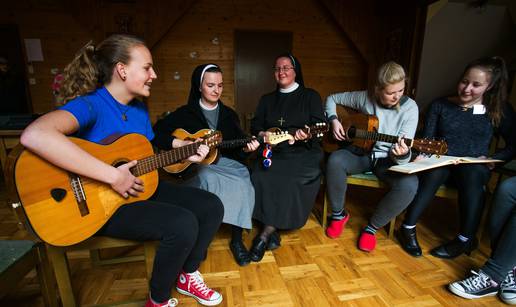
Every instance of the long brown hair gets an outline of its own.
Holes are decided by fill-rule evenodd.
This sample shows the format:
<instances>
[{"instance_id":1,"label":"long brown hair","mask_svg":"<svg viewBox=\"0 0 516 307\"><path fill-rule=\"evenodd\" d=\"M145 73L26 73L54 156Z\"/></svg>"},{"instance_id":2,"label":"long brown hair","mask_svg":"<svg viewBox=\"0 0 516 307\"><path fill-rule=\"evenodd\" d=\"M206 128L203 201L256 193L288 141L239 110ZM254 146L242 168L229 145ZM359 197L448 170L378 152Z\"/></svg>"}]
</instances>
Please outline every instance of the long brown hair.
<instances>
[{"instance_id":1,"label":"long brown hair","mask_svg":"<svg viewBox=\"0 0 516 307\"><path fill-rule=\"evenodd\" d=\"M463 77L471 68L476 68L489 74L490 78L489 85L482 98L482 104L486 107L488 115L494 127L497 127L500 123L503 116L503 105L506 101L507 97L507 91L508 75L505 63L502 57L494 56L492 57L485 57L476 60L467 65L463 73Z\"/></svg>"},{"instance_id":2,"label":"long brown hair","mask_svg":"<svg viewBox=\"0 0 516 307\"><path fill-rule=\"evenodd\" d=\"M136 46L145 45L144 41L134 36L128 35L115 34L110 36L103 41L96 47L90 41L75 54L74 59L65 67L63 75L63 83L57 99L58 104L63 104L79 96L87 94L93 91L98 87L110 83L115 65L118 63L128 64L130 60L130 50Z\"/></svg>"}]
</instances>

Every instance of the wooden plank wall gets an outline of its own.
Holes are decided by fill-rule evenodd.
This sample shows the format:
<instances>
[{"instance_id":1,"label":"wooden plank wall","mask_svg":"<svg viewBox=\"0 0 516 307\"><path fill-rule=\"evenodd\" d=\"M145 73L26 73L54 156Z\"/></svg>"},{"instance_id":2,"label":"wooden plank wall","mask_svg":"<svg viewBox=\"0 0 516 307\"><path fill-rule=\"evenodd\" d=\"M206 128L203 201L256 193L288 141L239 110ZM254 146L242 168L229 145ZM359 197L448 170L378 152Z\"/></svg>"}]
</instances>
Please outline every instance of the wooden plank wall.
<instances>
[{"instance_id":1,"label":"wooden plank wall","mask_svg":"<svg viewBox=\"0 0 516 307\"><path fill-rule=\"evenodd\" d=\"M293 51L303 64L303 71L306 85L319 91L323 99L330 93L347 90L355 90L365 88L367 81L367 65L363 58L342 34L334 21L316 0L286 0L282 1L264 0L215 1L198 0L174 26L153 48L152 52L159 77L154 83L151 97L148 101L152 120L156 120L157 116L165 111L174 109L186 102L189 89L191 72L196 65L208 62L218 63L224 71L225 90L222 99L229 106L234 106L234 33L235 29L293 31ZM0 23L18 23L21 38L41 38L45 61L33 63L37 83L30 86L30 90L34 112L45 112L53 108L53 104L50 86L53 77L49 70L54 67L63 68L77 50L95 34L85 27L80 19L74 19L73 14L55 4L47 7L30 0L19 0L25 5L18 5L0 13ZM182 77L178 80L173 79L176 71ZM190 52L197 52L197 58L190 58ZM215 36L219 39L218 45L211 42ZM45 5L61 1L43 1ZM152 16L144 16L145 20L152 20ZM353 10L348 13L353 16Z\"/></svg>"},{"instance_id":2,"label":"wooden plank wall","mask_svg":"<svg viewBox=\"0 0 516 307\"><path fill-rule=\"evenodd\" d=\"M160 76L153 88L150 106L151 114L155 116L165 110L172 110L186 102L189 89L191 73L195 66L207 62L214 62L220 65L224 72L224 91L222 99L227 105L234 106L234 29L293 31L293 52L299 59L303 66L303 72L306 85L319 91L323 99L329 94L338 91L364 88L367 77L362 59L342 36L333 21L315 0L294 0L276 1L272 0L254 1L249 0L239 1L225 1L215 2L207 0L199 0L190 10L155 48L153 52ZM180 72L181 80L173 80L174 71ZM216 46L210 42L214 37L218 37L220 43ZM195 60L189 57L190 52L197 52L198 56Z\"/></svg>"}]
</instances>

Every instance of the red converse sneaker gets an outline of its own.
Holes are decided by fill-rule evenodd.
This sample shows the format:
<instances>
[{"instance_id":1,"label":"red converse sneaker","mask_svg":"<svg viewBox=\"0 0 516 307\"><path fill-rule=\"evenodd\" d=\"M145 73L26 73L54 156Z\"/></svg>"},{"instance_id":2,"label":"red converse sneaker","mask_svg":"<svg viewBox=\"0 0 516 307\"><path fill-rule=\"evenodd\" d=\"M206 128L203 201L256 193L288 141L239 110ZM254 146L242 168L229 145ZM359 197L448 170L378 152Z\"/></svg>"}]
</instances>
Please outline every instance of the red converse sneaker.
<instances>
[{"instance_id":1,"label":"red converse sneaker","mask_svg":"<svg viewBox=\"0 0 516 307\"><path fill-rule=\"evenodd\" d=\"M359 238L358 246L360 250L368 252L373 251L376 245L376 239L375 235L370 233L363 230L362 231Z\"/></svg>"},{"instance_id":2,"label":"red converse sneaker","mask_svg":"<svg viewBox=\"0 0 516 307\"><path fill-rule=\"evenodd\" d=\"M340 236L342 232L345 225L349 219L351 214L347 213L345 217L343 219L339 220L334 220L332 219L329 226L327 227L326 232L327 236L333 239L334 239Z\"/></svg>"},{"instance_id":3,"label":"red converse sneaker","mask_svg":"<svg viewBox=\"0 0 516 307\"><path fill-rule=\"evenodd\" d=\"M176 298L172 298L167 301L163 303L157 304L152 301L150 296L145 305L145 307L174 307L178 305L178 301Z\"/></svg>"},{"instance_id":4,"label":"red converse sneaker","mask_svg":"<svg viewBox=\"0 0 516 307\"><path fill-rule=\"evenodd\" d=\"M221 294L207 287L199 271L196 271L192 273L188 273L182 272L179 276L176 286L177 291L182 294L190 296L194 298L201 304L207 306L213 306L217 305L221 303L223 299Z\"/></svg>"}]
</instances>

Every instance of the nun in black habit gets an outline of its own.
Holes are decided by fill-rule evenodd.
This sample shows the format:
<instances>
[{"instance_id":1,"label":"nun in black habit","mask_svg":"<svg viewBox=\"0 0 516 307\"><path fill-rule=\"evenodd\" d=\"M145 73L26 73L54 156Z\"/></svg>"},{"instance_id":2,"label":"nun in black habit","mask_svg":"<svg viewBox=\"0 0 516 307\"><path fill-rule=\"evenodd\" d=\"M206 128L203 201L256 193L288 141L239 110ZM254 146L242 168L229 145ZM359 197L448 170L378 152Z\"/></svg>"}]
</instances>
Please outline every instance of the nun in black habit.
<instances>
[{"instance_id":1,"label":"nun in black habit","mask_svg":"<svg viewBox=\"0 0 516 307\"><path fill-rule=\"evenodd\" d=\"M258 149L259 143L254 139L243 147L235 148L220 148L218 160L210 165L197 165L190 167L185 184L214 193L220 198L224 206L224 214L223 223L232 224L232 238L230 244L230 248L237 263L242 266L250 263L249 254L242 241L242 229L252 229L252 218L255 196L248 169L241 161L246 157L246 153ZM187 103L157 122L154 127L155 137L153 143L161 149L167 150L171 148L174 139L171 134L175 129L182 128L192 135L202 129L211 129L221 131L224 140L231 140L248 138L240 127L238 115L234 110L224 105L220 99L223 88L221 68L214 64L204 64L196 67L192 74L190 94Z\"/></svg>"},{"instance_id":2,"label":"nun in black habit","mask_svg":"<svg viewBox=\"0 0 516 307\"><path fill-rule=\"evenodd\" d=\"M280 229L299 229L305 224L312 209L320 186L321 166L323 155L319 141L305 133L300 129L318 123L325 122L321 97L315 90L304 87L300 63L292 54L282 54L275 59L274 66L274 74L277 84L276 90L261 97L251 124L251 132L255 135L265 135L267 130L274 127L286 130L295 135L295 143L289 144L285 142L273 147L270 167L264 167L263 159L257 159L252 171L251 179L254 185L256 198L253 217L262 223L263 228L254 239L250 253L252 261L260 261L263 257L265 250L279 247L279 236L275 230Z\"/></svg>"}]
</instances>

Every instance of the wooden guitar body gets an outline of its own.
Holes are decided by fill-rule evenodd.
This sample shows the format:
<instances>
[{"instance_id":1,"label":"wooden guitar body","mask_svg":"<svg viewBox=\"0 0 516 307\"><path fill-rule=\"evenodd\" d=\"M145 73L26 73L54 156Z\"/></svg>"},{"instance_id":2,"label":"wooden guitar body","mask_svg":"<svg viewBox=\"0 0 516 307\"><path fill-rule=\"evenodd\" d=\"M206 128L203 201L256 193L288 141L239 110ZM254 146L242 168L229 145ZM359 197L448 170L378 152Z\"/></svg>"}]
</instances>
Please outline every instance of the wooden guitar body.
<instances>
[{"instance_id":1,"label":"wooden guitar body","mask_svg":"<svg viewBox=\"0 0 516 307\"><path fill-rule=\"evenodd\" d=\"M336 141L331 133L327 133L323 139L323 149L327 152L333 152L343 146L352 144L363 149L366 152L370 151L374 145L375 140L355 138L355 133L357 129L368 131L377 132L379 125L379 119L374 115L370 115L364 114L350 108L337 106L337 115L342 124L347 136L351 137L350 141Z\"/></svg>"},{"instance_id":2,"label":"wooden guitar body","mask_svg":"<svg viewBox=\"0 0 516 307\"><path fill-rule=\"evenodd\" d=\"M180 128L175 130L171 135L182 140L190 140L194 142L197 139L202 137L211 131L210 129L204 129L200 130L193 134L188 133L186 130ZM170 173L179 173L183 171L193 163L187 160L183 160L171 165L162 168L166 171ZM212 147L206 157L200 164L208 165L216 161L218 157L218 150L216 147Z\"/></svg>"},{"instance_id":3,"label":"wooden guitar body","mask_svg":"<svg viewBox=\"0 0 516 307\"><path fill-rule=\"evenodd\" d=\"M15 180L18 194L25 212L33 229L43 241L56 246L65 246L75 244L89 237L98 231L119 207L125 204L149 198L156 190L158 183L158 175L157 170L139 176L144 182L145 190L137 197L123 198L108 185L91 179L73 174L51 164L26 149L21 154L17 160L15 167ZM103 161L114 166L134 160L138 160L153 154L153 150L151 145L144 136L136 134L130 134L108 145L101 145L75 138L70 138L73 142L94 156Z\"/></svg>"}]
</instances>

